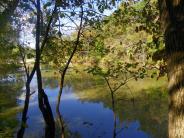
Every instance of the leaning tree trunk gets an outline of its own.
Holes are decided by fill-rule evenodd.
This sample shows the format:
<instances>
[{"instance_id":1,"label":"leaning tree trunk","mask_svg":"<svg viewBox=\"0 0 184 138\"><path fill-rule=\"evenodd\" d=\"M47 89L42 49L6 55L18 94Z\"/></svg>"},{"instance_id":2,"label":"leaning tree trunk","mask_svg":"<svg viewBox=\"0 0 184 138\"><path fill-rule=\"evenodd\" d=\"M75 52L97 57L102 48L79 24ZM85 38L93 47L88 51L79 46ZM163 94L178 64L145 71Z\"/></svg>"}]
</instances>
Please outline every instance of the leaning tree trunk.
<instances>
[{"instance_id":1,"label":"leaning tree trunk","mask_svg":"<svg viewBox=\"0 0 184 138\"><path fill-rule=\"evenodd\" d=\"M21 47L19 47L20 53L24 67L25 72L26 76L26 95L24 103L24 107L22 113L21 126L17 133L17 138L23 138L26 127L27 115L29 106L29 102L31 94L30 89L30 84L35 73L36 69L36 65L34 62L34 66L30 74L29 75L29 70L26 65L25 57L24 53L25 55L24 51L22 51Z\"/></svg>"},{"instance_id":2,"label":"leaning tree trunk","mask_svg":"<svg viewBox=\"0 0 184 138\"><path fill-rule=\"evenodd\" d=\"M81 7L80 23L77 34L77 38L75 42L74 48L65 66L64 67L63 71L61 73L60 88L58 95L58 99L56 107L56 111L58 115L59 122L62 130L60 131L62 131L61 134L61 138L65 138L65 135L64 122L62 118L62 115L61 115L59 107L60 107L61 95L62 97L64 82L66 73L73 57L76 52L78 47L80 43L80 39L83 23L83 9L82 2L80 7Z\"/></svg>"},{"instance_id":3,"label":"leaning tree trunk","mask_svg":"<svg viewBox=\"0 0 184 138\"><path fill-rule=\"evenodd\" d=\"M159 2L161 14L162 27L163 27L165 34L165 41L166 51L168 58L167 65L168 63L168 77L169 83L168 87L169 91L169 117L168 134L169 138L184 138L184 1L182 0L160 0Z\"/></svg>"},{"instance_id":4,"label":"leaning tree trunk","mask_svg":"<svg viewBox=\"0 0 184 138\"><path fill-rule=\"evenodd\" d=\"M23 110L22 114L21 127L18 132L17 134L17 138L23 138L24 133L25 131L27 118L27 114L29 105L30 89L30 83L28 82L26 82L26 96Z\"/></svg>"},{"instance_id":5,"label":"leaning tree trunk","mask_svg":"<svg viewBox=\"0 0 184 138\"><path fill-rule=\"evenodd\" d=\"M56 112L58 116L59 124L61 128L61 131L60 138L65 138L65 134L64 121L62 115L61 116L59 105L60 107L60 102L63 91L64 78L65 74L64 76L62 72L61 74L60 89L59 91L58 100L56 108Z\"/></svg>"},{"instance_id":6,"label":"leaning tree trunk","mask_svg":"<svg viewBox=\"0 0 184 138\"><path fill-rule=\"evenodd\" d=\"M55 124L54 119L51 108L49 103L48 98L43 89L42 84L42 77L40 67L40 57L41 53L40 44L40 12L41 14L40 7L40 0L37 0L37 17L36 34L36 71L37 75L38 93L38 99L39 107L42 113L45 123L46 126L45 131L45 138L54 138L55 136Z\"/></svg>"}]
</instances>

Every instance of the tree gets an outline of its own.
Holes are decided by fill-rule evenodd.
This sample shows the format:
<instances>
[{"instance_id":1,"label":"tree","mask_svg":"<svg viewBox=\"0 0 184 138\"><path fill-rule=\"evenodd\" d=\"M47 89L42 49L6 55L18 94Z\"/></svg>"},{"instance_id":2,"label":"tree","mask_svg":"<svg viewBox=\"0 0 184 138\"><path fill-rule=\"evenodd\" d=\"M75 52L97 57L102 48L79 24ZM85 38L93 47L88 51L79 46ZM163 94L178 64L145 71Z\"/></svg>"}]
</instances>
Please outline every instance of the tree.
<instances>
[{"instance_id":1,"label":"tree","mask_svg":"<svg viewBox=\"0 0 184 138\"><path fill-rule=\"evenodd\" d=\"M63 11L64 8L64 11L60 12L59 11L58 17L59 25L59 31L58 33L59 37L50 37L50 42L47 44L51 46L46 53L47 56L50 55L50 57L46 57L46 59L50 59L54 64L57 68L59 72L61 77L60 80L60 88L58 96L58 100L56 109L62 131L61 136L62 138L65 137L64 132L64 125L60 111L59 107L60 105L61 96L63 91L65 76L69 67L70 64L80 44L80 39L83 32L85 26L89 26L91 23L95 23L95 21L99 20L101 16L102 15L94 10L95 5L97 5L100 12L104 12L104 9L109 8L107 2L103 1L93 1L93 2L75 0L73 1L64 1L61 3L58 2L58 6L60 6ZM60 24L60 19L63 20L67 17L76 27L76 39L71 41L64 39L61 35L62 27L65 27L65 24ZM79 17L79 24L76 23L72 18L73 17ZM52 52L48 52L50 48ZM69 12L70 15L66 14ZM72 27L72 28L74 27L70 26L67 28ZM71 9L68 11L66 10ZM98 14L100 15L95 15Z\"/></svg>"},{"instance_id":2,"label":"tree","mask_svg":"<svg viewBox=\"0 0 184 138\"><path fill-rule=\"evenodd\" d=\"M80 11L79 15L80 19L80 24L76 26L78 30L77 29L77 34L76 39L72 40L69 40L61 38L61 36L57 37L50 37L48 42L47 44L51 47L47 47L47 51L43 52L46 54L45 60L51 62L56 67L60 74L60 84L59 82L60 89L58 94L58 98L57 102L56 111L58 115L59 122L62 130L61 131L61 137L63 138L65 137L64 126L64 122L62 118L62 116L59 109L60 105L61 96L63 91L65 76L66 74L72 59L74 56L80 43L80 39L83 27L83 11L82 2L79 6L81 10ZM59 31L62 31L61 30L59 25ZM71 16L69 19L72 21ZM60 13L59 13L57 14L62 14ZM60 33L62 32L58 32Z\"/></svg>"},{"instance_id":3,"label":"tree","mask_svg":"<svg viewBox=\"0 0 184 138\"><path fill-rule=\"evenodd\" d=\"M184 26L183 28L184 22L184 18L183 20L184 12L184 1L180 0L159 0L160 15L161 15L162 30L164 31L165 43L166 50L167 56L167 62L168 78L169 82L168 86L169 96L169 123L168 128L169 134L169 138L180 138L184 137L184 125L183 127L184 119L184 99L183 101L184 95L184 83L183 77L184 73L183 69L184 65L184 56L183 58L184 53L183 49L184 41Z\"/></svg>"},{"instance_id":4,"label":"tree","mask_svg":"<svg viewBox=\"0 0 184 138\"><path fill-rule=\"evenodd\" d=\"M11 1L7 0L8 1L2 0L0 3L0 29L1 27L0 32L0 77L6 77L7 74L11 72L16 70L19 66L20 65L19 63L18 48L16 45L16 41L18 37L18 33L17 33L15 28L12 27L12 21L9 19L12 19L12 15L16 14L15 13L15 9L16 9L19 2L19 0L15 0Z\"/></svg>"},{"instance_id":5,"label":"tree","mask_svg":"<svg viewBox=\"0 0 184 138\"><path fill-rule=\"evenodd\" d=\"M13 72L18 71L16 70L20 67L19 56L18 47L12 42L7 41L6 38L4 38L0 36L0 78L6 78L8 74Z\"/></svg>"},{"instance_id":6,"label":"tree","mask_svg":"<svg viewBox=\"0 0 184 138\"><path fill-rule=\"evenodd\" d=\"M43 117L44 118L46 127L45 128L45 137L46 137L50 138L55 136L55 124L54 119L50 105L48 99L47 95L46 95L42 86L42 77L40 67L40 61L41 53L43 49L42 48L44 47L40 47L40 43L41 27L41 13L40 0L37 0L37 15L36 32L36 56L35 65L37 76L38 94L38 99L39 107L42 113ZM53 14L56 10L56 5L53 11L54 11ZM47 33L46 35L48 35L48 30ZM44 42L41 43L44 44ZM51 18L52 20L52 17ZM47 37L46 38L47 40Z\"/></svg>"},{"instance_id":7,"label":"tree","mask_svg":"<svg viewBox=\"0 0 184 138\"><path fill-rule=\"evenodd\" d=\"M89 36L85 41L90 40L90 43L96 48L96 52L93 57L95 62L89 67L88 72L98 75L104 78L108 85L110 91L112 102L112 108L115 113L115 103L116 99L114 97L118 89L122 86L126 86L126 84L129 80L129 77L134 79L143 78L149 74L146 73L148 69L152 70L155 68L161 72L160 67L164 65L162 62L163 57L153 60L153 55L161 49L163 49L162 34L159 29L158 10L156 5L156 1L148 1L144 1L132 2L123 2L118 10L117 10L110 16L104 19L101 24L102 28L95 30L96 36L94 34ZM113 137L116 137L116 115L114 112L114 128ZM96 42L91 43L91 38L92 40L94 36ZM101 52L100 57L96 58L100 51ZM161 74L159 72L158 76L159 78ZM155 76L151 73L151 77ZM150 23L150 20L155 21ZM90 29L90 32L93 32L92 29Z\"/></svg>"},{"instance_id":8,"label":"tree","mask_svg":"<svg viewBox=\"0 0 184 138\"><path fill-rule=\"evenodd\" d=\"M111 97L111 104L114 115L114 119L113 138L115 138L116 137L118 133L116 127L117 123L116 106L116 100L115 96L118 95L118 90L122 87L128 87L127 83L133 79L137 80L140 78L144 79L143 78L147 75L145 67L141 60L136 59L137 55L139 55L139 50L134 50L131 44L130 43L127 47L123 46L115 41L117 43L113 43L112 41L114 37L110 38L111 42L109 40L108 42L109 36L106 36L106 32L101 28L99 34L96 30L96 35L90 36L90 39L95 39L90 41L89 45L94 48L90 50L89 55L91 55L93 61L86 70L88 73L92 73L93 75L97 75L103 78L105 81L109 89ZM85 41L88 41L88 37L83 39L84 43L88 43ZM117 27L112 24L111 23L111 27L115 28ZM126 36L123 41L126 45ZM132 101L134 101L134 97L132 97ZM107 27L104 24L103 28ZM95 41L92 44L91 41ZM134 54L134 57L130 56ZM113 35L117 35L115 34L113 33ZM110 32L107 32L108 33L110 34ZM113 28L112 31L114 31Z\"/></svg>"},{"instance_id":9,"label":"tree","mask_svg":"<svg viewBox=\"0 0 184 138\"><path fill-rule=\"evenodd\" d=\"M19 0L11 0L13 1L7 0L2 0L0 3L0 8L4 9L2 13L0 11L0 18L1 22L0 23L0 27L2 27L6 26L7 23L10 19L13 14L19 3Z\"/></svg>"},{"instance_id":10,"label":"tree","mask_svg":"<svg viewBox=\"0 0 184 138\"><path fill-rule=\"evenodd\" d=\"M26 64L26 55L25 48L23 46L19 45L20 56L23 63L23 65L26 77L26 94L24 106L22 114L21 127L18 132L17 135L18 138L23 138L24 132L26 127L27 115L29 104L29 100L31 95L30 84L32 78L34 74L31 77L29 73L29 68Z\"/></svg>"},{"instance_id":11,"label":"tree","mask_svg":"<svg viewBox=\"0 0 184 138\"><path fill-rule=\"evenodd\" d=\"M24 46L23 48L20 44L19 47L20 53L24 68L26 76L26 94L24 106L22 113L21 127L18 132L17 135L18 138L19 138L23 137L26 125L28 108L29 106L29 99L31 94L33 94L30 91L30 84L35 73L36 72L37 72L38 82L38 96L39 106L44 118L46 124L45 133L45 137L54 137L55 133L55 126L54 119L52 113L52 112L47 96L44 91L42 87L42 79L40 69L40 57L44 47L47 41L49 31L50 31L51 24L53 20L53 17L56 11L56 5L54 8L48 21L48 23L46 26L45 33L43 36L43 40L40 47L40 29L41 31L40 22L40 11L41 13L40 6L40 1L37 1L37 3L33 3L33 4L37 9L37 14L36 12L37 17L36 32L36 60L34 64L33 68L30 73L29 67L26 64L26 51Z\"/></svg>"}]
</instances>

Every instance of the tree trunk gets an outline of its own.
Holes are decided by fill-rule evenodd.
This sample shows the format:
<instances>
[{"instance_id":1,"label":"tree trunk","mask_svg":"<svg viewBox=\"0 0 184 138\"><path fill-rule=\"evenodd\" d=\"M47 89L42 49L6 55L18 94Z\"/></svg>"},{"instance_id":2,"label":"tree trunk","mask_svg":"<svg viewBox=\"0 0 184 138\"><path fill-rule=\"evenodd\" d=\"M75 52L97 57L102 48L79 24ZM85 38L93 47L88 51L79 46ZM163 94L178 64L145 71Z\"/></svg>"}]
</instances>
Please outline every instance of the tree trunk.
<instances>
[{"instance_id":1,"label":"tree trunk","mask_svg":"<svg viewBox=\"0 0 184 138\"><path fill-rule=\"evenodd\" d=\"M21 127L18 132L17 134L17 138L23 138L23 137L25 130L27 118L27 114L29 105L30 89L30 83L26 82L26 96L23 110L22 114L22 118Z\"/></svg>"},{"instance_id":2,"label":"tree trunk","mask_svg":"<svg viewBox=\"0 0 184 138\"><path fill-rule=\"evenodd\" d=\"M55 136L55 124L54 119L51 108L49 103L48 98L44 91L42 87L42 77L40 67L40 58L41 54L40 47L40 15L41 11L40 10L40 0L37 0L37 17L36 34L36 69L37 77L38 93L38 99L39 107L42 113L44 120L46 124L45 133L45 137L48 138L54 138Z\"/></svg>"},{"instance_id":3,"label":"tree trunk","mask_svg":"<svg viewBox=\"0 0 184 138\"><path fill-rule=\"evenodd\" d=\"M66 73L73 57L76 52L80 42L80 38L82 29L83 21L83 11L82 2L81 5L81 15L79 29L77 34L77 38L75 42L74 48L65 66L64 67L63 71L61 73L60 88L58 95L58 99L56 107L56 111L58 115L60 125L62 129L61 136L61 138L64 138L65 136L64 121L62 119L62 115L61 115L59 107L60 107L60 103L63 90L64 82Z\"/></svg>"},{"instance_id":4,"label":"tree trunk","mask_svg":"<svg viewBox=\"0 0 184 138\"><path fill-rule=\"evenodd\" d=\"M169 138L184 138L184 1L182 0L160 0L159 3L160 8L161 16L162 27L165 33L165 42L166 50L168 58L167 65L168 63L168 77L169 83L168 87L169 93L169 117L168 134Z\"/></svg>"},{"instance_id":5,"label":"tree trunk","mask_svg":"<svg viewBox=\"0 0 184 138\"><path fill-rule=\"evenodd\" d=\"M113 132L113 138L116 138L117 133L116 135L117 120L116 122L117 118L116 120L117 117L116 116L115 103L114 94L111 90L111 100L113 113L114 117L114 121Z\"/></svg>"},{"instance_id":6,"label":"tree trunk","mask_svg":"<svg viewBox=\"0 0 184 138\"><path fill-rule=\"evenodd\" d=\"M22 50L21 49L20 47L20 52L24 66L26 77L27 78L26 81L26 95L25 99L24 106L22 113L21 126L17 133L17 138L23 138L26 126L27 116L27 114L29 106L30 94L31 96L30 89L30 84L34 75L36 70L36 66L35 65L37 64L34 64L34 66L31 72L31 74L29 74L29 69L26 67L25 56Z\"/></svg>"},{"instance_id":7,"label":"tree trunk","mask_svg":"<svg viewBox=\"0 0 184 138\"><path fill-rule=\"evenodd\" d=\"M58 100L56 108L56 112L58 116L59 122L59 124L61 128L61 137L59 138L65 138L65 131L63 118L60 112L59 107L60 103L58 102L60 101L63 90L63 85L61 85L60 86L59 94L60 93L58 96ZM60 83L62 84L62 82Z\"/></svg>"},{"instance_id":8,"label":"tree trunk","mask_svg":"<svg viewBox=\"0 0 184 138\"><path fill-rule=\"evenodd\" d=\"M60 112L60 108L59 108L60 106L60 102L63 91L63 87L64 83L65 74L61 73L60 88L58 96L58 99L56 107L56 112L58 116L59 122L61 129L61 135L60 133L61 137L61 138L65 138L65 133L64 122L62 116ZM66 73L66 72L67 71L63 72Z\"/></svg>"},{"instance_id":9,"label":"tree trunk","mask_svg":"<svg viewBox=\"0 0 184 138\"><path fill-rule=\"evenodd\" d=\"M20 47L20 53L23 62L24 63L24 67L27 79L26 82L26 94L23 111L22 112L21 127L18 131L17 134L17 138L23 138L25 130L27 118L27 114L29 106L29 99L31 94L30 91L30 84L37 68L39 68L38 74L40 73L40 75L38 75L36 76L40 76L39 78L39 82L41 82L42 82L41 75L39 62L40 56L47 41L48 35L50 28L51 23L53 19L53 17L57 9L57 6L55 5L52 15L48 23L43 41L40 50L39 47L39 37L37 37L37 42L36 47L38 48L37 53L37 59L36 57L37 63L35 60L34 66L30 74L29 75L29 70L26 66L24 51L23 52ZM48 99L43 90L40 92L38 97L43 97L39 99L39 106L43 114L45 120L47 120L46 126L45 135L46 136L51 137L49 136L54 136L55 129L54 118L53 118L51 109L49 103ZM39 36L39 19L37 22L37 36ZM38 87L42 88L42 83L41 83L41 87L40 86ZM18 5L18 1L20 0L16 0ZM43 94L40 96L40 93ZM37 7L38 9L41 7ZM44 109L44 107L46 108L48 109ZM52 134L48 134L48 132L50 133ZM50 126L51 128L47 127ZM12 4L15 5L15 3ZM0 16L1 18L1 14ZM38 13L39 15L39 12Z\"/></svg>"}]
</instances>

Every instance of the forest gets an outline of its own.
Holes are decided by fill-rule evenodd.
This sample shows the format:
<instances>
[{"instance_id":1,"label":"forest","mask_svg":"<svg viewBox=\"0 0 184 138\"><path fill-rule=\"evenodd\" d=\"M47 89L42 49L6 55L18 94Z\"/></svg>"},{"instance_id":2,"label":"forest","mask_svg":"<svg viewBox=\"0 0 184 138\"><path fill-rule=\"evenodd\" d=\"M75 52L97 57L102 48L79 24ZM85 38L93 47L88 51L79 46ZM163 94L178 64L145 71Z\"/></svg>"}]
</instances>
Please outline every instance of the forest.
<instances>
[{"instance_id":1,"label":"forest","mask_svg":"<svg viewBox=\"0 0 184 138\"><path fill-rule=\"evenodd\" d=\"M184 62L184 0L0 0L0 138L110 138L184 138Z\"/></svg>"}]
</instances>

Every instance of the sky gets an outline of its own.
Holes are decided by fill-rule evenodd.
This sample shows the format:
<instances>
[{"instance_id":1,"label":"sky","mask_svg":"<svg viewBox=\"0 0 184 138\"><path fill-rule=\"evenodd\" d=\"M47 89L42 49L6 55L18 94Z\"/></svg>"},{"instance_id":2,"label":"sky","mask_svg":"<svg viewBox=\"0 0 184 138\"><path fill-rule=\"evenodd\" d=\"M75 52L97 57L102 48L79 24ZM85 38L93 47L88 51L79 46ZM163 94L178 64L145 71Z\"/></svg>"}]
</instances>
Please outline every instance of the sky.
<instances>
[{"instance_id":1,"label":"sky","mask_svg":"<svg viewBox=\"0 0 184 138\"><path fill-rule=\"evenodd\" d=\"M31 24L26 24L26 27L25 25L20 35L21 36L20 38L20 42L24 44L27 44L28 47L35 48L35 37L33 35L32 30L33 30L35 26L34 24L30 25ZM65 25L70 26L73 28L77 28L75 27L77 26L68 19L64 19L63 21L63 18L61 23L65 23L63 24L68 23ZM69 35L76 30L68 30L68 27L65 27L61 29L62 34ZM114 9L109 10L105 10L103 14L103 15L108 16L111 14L117 9L118 5L113 8ZM22 17L22 21L27 21L25 20L29 18L28 15L29 14L26 14ZM79 25L80 21L79 19L74 19L75 23ZM59 24L58 22L55 24Z\"/></svg>"}]
</instances>

